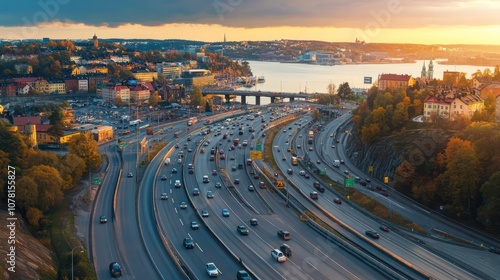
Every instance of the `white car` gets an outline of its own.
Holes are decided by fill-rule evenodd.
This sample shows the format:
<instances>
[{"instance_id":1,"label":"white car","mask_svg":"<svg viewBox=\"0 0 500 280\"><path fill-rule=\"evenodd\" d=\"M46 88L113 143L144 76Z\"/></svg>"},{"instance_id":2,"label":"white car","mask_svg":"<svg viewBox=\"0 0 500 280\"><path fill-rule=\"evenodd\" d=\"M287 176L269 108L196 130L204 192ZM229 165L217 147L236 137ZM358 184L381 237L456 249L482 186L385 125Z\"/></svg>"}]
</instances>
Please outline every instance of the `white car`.
<instances>
[{"instance_id":1,"label":"white car","mask_svg":"<svg viewBox=\"0 0 500 280\"><path fill-rule=\"evenodd\" d=\"M271 252L272 257L278 261L279 262L285 262L287 259L285 255L279 250L277 249L273 249Z\"/></svg>"},{"instance_id":2,"label":"white car","mask_svg":"<svg viewBox=\"0 0 500 280\"><path fill-rule=\"evenodd\" d=\"M213 263L207 263L206 266L206 270L209 276L212 277L217 276L219 275L219 271L215 264Z\"/></svg>"},{"instance_id":3,"label":"white car","mask_svg":"<svg viewBox=\"0 0 500 280\"><path fill-rule=\"evenodd\" d=\"M182 185L180 181L181 180L176 180L174 184L174 185L176 188L180 188Z\"/></svg>"},{"instance_id":4,"label":"white car","mask_svg":"<svg viewBox=\"0 0 500 280\"><path fill-rule=\"evenodd\" d=\"M304 170L300 170L299 173L302 177L303 176L305 175L305 171Z\"/></svg>"},{"instance_id":5,"label":"white car","mask_svg":"<svg viewBox=\"0 0 500 280\"><path fill-rule=\"evenodd\" d=\"M192 221L191 224L191 228L194 229L198 229L199 227L198 223L196 221Z\"/></svg>"},{"instance_id":6,"label":"white car","mask_svg":"<svg viewBox=\"0 0 500 280\"><path fill-rule=\"evenodd\" d=\"M187 207L187 203L185 202L181 202L180 205L181 210L182 209L186 209Z\"/></svg>"}]
</instances>

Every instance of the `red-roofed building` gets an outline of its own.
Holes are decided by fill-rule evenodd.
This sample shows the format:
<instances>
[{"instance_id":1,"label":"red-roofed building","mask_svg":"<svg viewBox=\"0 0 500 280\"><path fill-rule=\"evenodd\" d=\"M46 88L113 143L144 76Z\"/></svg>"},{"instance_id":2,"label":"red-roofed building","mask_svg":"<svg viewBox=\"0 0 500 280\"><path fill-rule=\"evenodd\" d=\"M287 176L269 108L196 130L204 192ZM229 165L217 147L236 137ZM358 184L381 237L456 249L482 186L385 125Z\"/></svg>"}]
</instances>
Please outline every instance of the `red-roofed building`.
<instances>
[{"instance_id":1,"label":"red-roofed building","mask_svg":"<svg viewBox=\"0 0 500 280\"><path fill-rule=\"evenodd\" d=\"M150 91L146 86L142 85L137 85L135 86L130 86L130 97L136 101L134 102L141 102L141 103L146 100L149 100L150 96Z\"/></svg>"},{"instance_id":2,"label":"red-roofed building","mask_svg":"<svg viewBox=\"0 0 500 280\"><path fill-rule=\"evenodd\" d=\"M415 80L410 75L388 74L381 74L379 77L378 86L379 90L392 89L403 88L407 88L412 86L415 84Z\"/></svg>"},{"instance_id":3,"label":"red-roofed building","mask_svg":"<svg viewBox=\"0 0 500 280\"><path fill-rule=\"evenodd\" d=\"M116 102L129 103L130 99L130 89L126 86L113 86L109 87L105 87L101 89L102 99L106 102L112 103L115 104Z\"/></svg>"},{"instance_id":4,"label":"red-roofed building","mask_svg":"<svg viewBox=\"0 0 500 280\"><path fill-rule=\"evenodd\" d=\"M479 96L472 94L468 94L464 95L460 94L456 94L455 96L448 96L444 97L438 96L427 96L424 101L424 118L430 121L431 115L436 115L441 117L447 120L451 120L458 116L462 116L467 118L471 118L474 112L484 109L484 102Z\"/></svg>"},{"instance_id":5,"label":"red-roofed building","mask_svg":"<svg viewBox=\"0 0 500 280\"><path fill-rule=\"evenodd\" d=\"M41 117L39 116L33 116L27 117L21 116L23 117L13 117L13 124L17 126L23 126L29 123L30 124L41 124Z\"/></svg>"}]
</instances>

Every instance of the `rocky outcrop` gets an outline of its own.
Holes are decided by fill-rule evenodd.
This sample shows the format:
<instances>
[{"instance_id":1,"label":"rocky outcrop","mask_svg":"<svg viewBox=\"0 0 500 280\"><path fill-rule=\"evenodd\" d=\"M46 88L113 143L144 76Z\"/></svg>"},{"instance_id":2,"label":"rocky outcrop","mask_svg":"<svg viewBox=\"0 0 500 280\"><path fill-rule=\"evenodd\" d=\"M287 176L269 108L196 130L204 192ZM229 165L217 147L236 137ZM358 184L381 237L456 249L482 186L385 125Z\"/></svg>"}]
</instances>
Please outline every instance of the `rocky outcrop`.
<instances>
[{"instance_id":1,"label":"rocky outcrop","mask_svg":"<svg viewBox=\"0 0 500 280\"><path fill-rule=\"evenodd\" d=\"M44 275L45 279L56 279L57 275L53 253L43 245L34 237L21 226L22 220L18 212L15 230L11 231L8 227L4 226L0 227L0 239L2 243L0 246L0 254L3 260L0 266L0 279L42 279L41 275ZM9 217L8 213L3 209L7 209L7 205L2 202L0 205L0 219L6 224ZM5 261L9 258L7 254L12 254L11 246L15 246L15 262L10 264ZM15 244L7 242L15 238ZM12 268L11 264L15 264L15 269Z\"/></svg>"},{"instance_id":2,"label":"rocky outcrop","mask_svg":"<svg viewBox=\"0 0 500 280\"><path fill-rule=\"evenodd\" d=\"M430 158L443 151L452 133L442 130L410 130L386 137L377 142L370 145L362 145L361 141L350 141L347 146L347 151L350 159L356 166L362 170L369 170L369 166L373 166L373 172L372 177L381 180L387 175L390 181L393 182L395 169L405 160L416 167L426 163ZM354 137L351 139L360 139L360 137Z\"/></svg>"}]
</instances>

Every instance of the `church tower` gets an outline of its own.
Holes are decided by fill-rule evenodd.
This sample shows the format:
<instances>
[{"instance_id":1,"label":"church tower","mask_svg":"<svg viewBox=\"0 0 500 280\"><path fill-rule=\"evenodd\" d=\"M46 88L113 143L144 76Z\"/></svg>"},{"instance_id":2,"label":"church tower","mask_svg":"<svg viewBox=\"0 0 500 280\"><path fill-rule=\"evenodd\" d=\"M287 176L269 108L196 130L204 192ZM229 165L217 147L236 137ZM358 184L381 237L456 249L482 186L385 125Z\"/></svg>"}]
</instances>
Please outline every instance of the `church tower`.
<instances>
[{"instance_id":1,"label":"church tower","mask_svg":"<svg viewBox=\"0 0 500 280\"><path fill-rule=\"evenodd\" d=\"M98 48L98 40L96 35L95 33L92 39L93 45L94 48Z\"/></svg>"},{"instance_id":2,"label":"church tower","mask_svg":"<svg viewBox=\"0 0 500 280\"><path fill-rule=\"evenodd\" d=\"M427 74L428 81L429 80L433 80L433 63L432 58L429 63Z\"/></svg>"},{"instance_id":3,"label":"church tower","mask_svg":"<svg viewBox=\"0 0 500 280\"><path fill-rule=\"evenodd\" d=\"M421 78L426 78L427 76L425 61L424 60L421 72Z\"/></svg>"}]
</instances>

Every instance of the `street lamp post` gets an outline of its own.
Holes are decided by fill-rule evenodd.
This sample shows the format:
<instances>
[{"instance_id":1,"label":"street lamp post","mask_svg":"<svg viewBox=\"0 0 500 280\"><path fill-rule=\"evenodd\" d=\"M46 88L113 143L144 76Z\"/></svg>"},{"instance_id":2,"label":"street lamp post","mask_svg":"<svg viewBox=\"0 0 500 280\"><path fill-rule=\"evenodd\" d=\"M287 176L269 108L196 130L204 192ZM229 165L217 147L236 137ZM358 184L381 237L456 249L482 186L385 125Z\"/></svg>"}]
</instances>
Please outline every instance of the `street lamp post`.
<instances>
[{"instance_id":1,"label":"street lamp post","mask_svg":"<svg viewBox=\"0 0 500 280\"><path fill-rule=\"evenodd\" d=\"M73 257L73 253L75 249L80 248L81 248L81 252L83 252L83 246L77 246L73 248L72 247L71 254L72 257L71 258L72 263L71 264L71 279L74 280L74 272Z\"/></svg>"}]
</instances>

